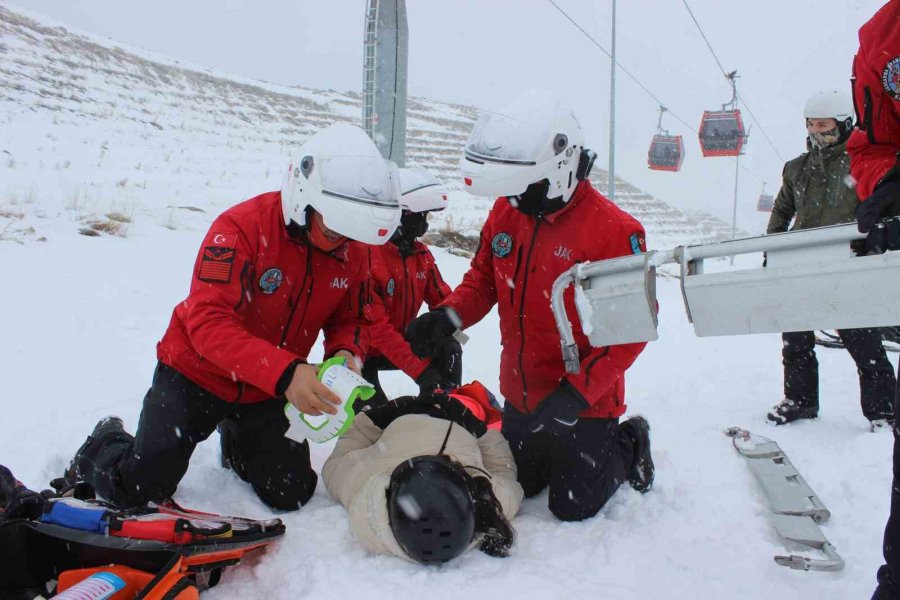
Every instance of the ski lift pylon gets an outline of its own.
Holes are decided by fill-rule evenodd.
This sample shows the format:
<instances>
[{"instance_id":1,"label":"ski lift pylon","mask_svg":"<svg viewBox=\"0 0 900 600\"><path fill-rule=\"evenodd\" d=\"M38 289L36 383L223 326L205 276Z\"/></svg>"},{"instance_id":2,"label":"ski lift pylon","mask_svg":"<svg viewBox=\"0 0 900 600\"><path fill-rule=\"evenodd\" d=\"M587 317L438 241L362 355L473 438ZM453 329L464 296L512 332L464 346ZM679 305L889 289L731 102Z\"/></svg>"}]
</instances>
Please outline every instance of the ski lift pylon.
<instances>
[{"instance_id":1,"label":"ski lift pylon","mask_svg":"<svg viewBox=\"0 0 900 600\"><path fill-rule=\"evenodd\" d=\"M730 156L736 156L740 155L747 137L742 120L740 110L736 108L737 93L735 80L738 72L734 71L726 75L732 86L733 94L730 102L722 105L722 109L718 111L704 111L699 130L699 138L703 157Z\"/></svg>"},{"instance_id":2,"label":"ski lift pylon","mask_svg":"<svg viewBox=\"0 0 900 600\"><path fill-rule=\"evenodd\" d=\"M684 145L681 135L670 135L668 131L662 129L662 118L667 109L663 106L659 106L660 114L657 129L657 133L653 136L648 153L648 165L651 170L657 170L675 172L679 171L684 159Z\"/></svg>"}]
</instances>

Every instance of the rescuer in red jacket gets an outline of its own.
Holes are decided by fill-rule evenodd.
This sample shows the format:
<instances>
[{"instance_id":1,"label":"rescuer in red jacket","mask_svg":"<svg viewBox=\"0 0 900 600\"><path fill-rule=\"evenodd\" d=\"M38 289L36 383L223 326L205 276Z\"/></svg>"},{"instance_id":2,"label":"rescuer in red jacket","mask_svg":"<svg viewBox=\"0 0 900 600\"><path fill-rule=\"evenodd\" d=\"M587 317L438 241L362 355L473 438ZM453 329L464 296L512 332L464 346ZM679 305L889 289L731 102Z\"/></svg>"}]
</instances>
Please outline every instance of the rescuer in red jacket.
<instances>
[{"instance_id":1,"label":"rescuer in red jacket","mask_svg":"<svg viewBox=\"0 0 900 600\"><path fill-rule=\"evenodd\" d=\"M340 123L314 135L302 146L287 171L282 190L263 194L230 208L214 221L201 245L187 298L175 307L168 329L157 347L158 363L134 438L124 431L121 418L103 418L76 454L66 476L87 480L102 496L125 508L171 497L184 474L196 445L219 427L223 463L251 485L262 501L276 509L295 510L313 495L318 478L310 465L308 442L297 443L284 437L288 424L283 411L286 399L306 414L334 413L339 399L316 378L317 367L307 364L308 355L321 330L325 335L325 356L344 355L356 370L368 347L364 309L367 248L358 242L382 244L392 236L400 217L396 166L383 160L373 142L358 128Z\"/></svg>"},{"instance_id":2,"label":"rescuer in red jacket","mask_svg":"<svg viewBox=\"0 0 900 600\"><path fill-rule=\"evenodd\" d=\"M851 175L857 180L857 193L861 203L857 216L860 233L867 233L866 250L869 254L900 249L900 195L900 167L897 162L900 149L900 0L890 0L859 31L860 46L853 63L853 92L858 125L846 146L851 158ZM893 478L890 515L885 531L883 547L885 563L877 573L878 585L872 600L900 600L900 487L900 444L898 440L898 404L895 396L894 417Z\"/></svg>"},{"instance_id":3,"label":"rescuer in red jacket","mask_svg":"<svg viewBox=\"0 0 900 600\"><path fill-rule=\"evenodd\" d=\"M499 196L481 231L480 246L463 281L439 307L413 321L406 332L413 351L426 357L457 328L469 327L481 319L497 304L501 329L500 390L505 400L503 430L513 450L525 496L533 496L549 485L549 509L561 520L581 520L595 515L625 479L641 492L649 490L654 476L647 421L638 416L619 424L617 419L625 412L624 373L646 345L639 343L592 349L577 321L573 325L582 359L580 374L567 376L560 351L560 340L549 301L553 281L573 264L645 252L645 232L640 223L598 193L587 179L595 154L585 148L580 126L571 111L563 107L550 92L538 90L523 94L500 112L481 115L466 145L461 168L468 191L479 196ZM571 289L566 299L569 314L575 314Z\"/></svg>"},{"instance_id":4,"label":"rescuer in red jacket","mask_svg":"<svg viewBox=\"0 0 900 600\"><path fill-rule=\"evenodd\" d=\"M428 392L436 386L461 385L460 351L455 343L451 343L433 364L414 355L403 335L411 320L417 316L423 303L433 310L452 291L444 281L428 246L418 240L428 229L429 212L443 210L448 204L448 195L442 183L429 172L420 168L399 169L401 193L399 201L402 210L401 223L387 244L369 247L370 293L365 313L369 321L370 350L362 369L362 376L376 387L376 395L363 405L363 411L387 401L379 380L379 371L400 369L419 384L421 392Z\"/></svg>"}]
</instances>

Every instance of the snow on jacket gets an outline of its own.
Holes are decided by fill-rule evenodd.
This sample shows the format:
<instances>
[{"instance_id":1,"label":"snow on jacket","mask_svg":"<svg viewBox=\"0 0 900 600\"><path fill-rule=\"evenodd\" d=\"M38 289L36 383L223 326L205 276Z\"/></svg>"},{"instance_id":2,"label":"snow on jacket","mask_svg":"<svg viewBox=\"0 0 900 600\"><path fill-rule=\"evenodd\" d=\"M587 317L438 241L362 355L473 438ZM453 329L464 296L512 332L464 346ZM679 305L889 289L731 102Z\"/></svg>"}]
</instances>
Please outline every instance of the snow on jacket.
<instances>
[{"instance_id":1,"label":"snow on jacket","mask_svg":"<svg viewBox=\"0 0 900 600\"><path fill-rule=\"evenodd\" d=\"M384 356L394 365L416 380L430 362L414 356L403 336L409 323L418 313L424 301L432 309L452 291L442 278L433 256L427 246L420 242L415 242L411 255L403 257L395 244L390 243L369 247L370 290L365 311L366 316L371 324L369 330L370 344L369 357Z\"/></svg>"},{"instance_id":2,"label":"snow on jacket","mask_svg":"<svg viewBox=\"0 0 900 600\"><path fill-rule=\"evenodd\" d=\"M252 198L227 210L214 221L204 239L195 264L188 297L174 308L169 327L156 349L160 361L171 366L208 391L225 400L243 403L258 402L275 396L277 381L294 361L305 360L320 331L324 331L326 357L343 348L364 357L368 345L363 312L366 260L366 248L355 242L347 242L328 254L312 247L299 237L290 235L284 223L280 192L271 192Z\"/></svg>"},{"instance_id":3,"label":"snow on jacket","mask_svg":"<svg viewBox=\"0 0 900 600\"><path fill-rule=\"evenodd\" d=\"M576 318L573 289L566 290L565 302L581 358L581 369L578 375L567 375L560 351L560 338L550 306L551 285L561 273L577 263L606 259L643 252L646 247L644 230L639 222L613 204L585 181L578 184L570 201L563 209L539 219L519 212L503 196L496 201L482 229L478 250L462 282L442 304L454 308L467 328L487 315L494 304L498 305L502 348L500 360L500 391L505 400L521 411L530 413L565 377L591 405L580 414L584 417L615 418L625 413L624 374L647 344L637 343L597 348L591 347Z\"/></svg>"},{"instance_id":4,"label":"snow on jacket","mask_svg":"<svg viewBox=\"0 0 900 600\"><path fill-rule=\"evenodd\" d=\"M900 0L890 0L859 31L860 48L853 61L853 89L858 128L854 130L848 143L847 150L851 157L851 172L857 183L857 195L860 200L866 200L882 180L897 165L897 155L900 150Z\"/></svg>"},{"instance_id":5,"label":"snow on jacket","mask_svg":"<svg viewBox=\"0 0 900 600\"><path fill-rule=\"evenodd\" d=\"M787 231L793 218L794 223L790 230L806 229L854 221L858 202L855 191L849 184L849 160L844 143L820 150L815 148L786 163L783 170L783 184L774 202L766 233L775 233Z\"/></svg>"},{"instance_id":6,"label":"snow on jacket","mask_svg":"<svg viewBox=\"0 0 900 600\"><path fill-rule=\"evenodd\" d=\"M476 438L462 427L450 421L421 414L409 414L397 418L382 431L364 413L356 416L350 429L342 435L322 469L322 477L329 494L349 511L350 529L363 547L373 553L394 555L411 561L394 538L389 521L386 492L389 487L391 473L400 463L417 456L437 454L449 428L450 432L444 453L464 465L482 468L490 474L492 487L507 519L512 519L518 511L525 492L518 482L515 463L507 441L498 430L490 429L481 438ZM480 536L476 536L472 548L480 542Z\"/></svg>"}]
</instances>

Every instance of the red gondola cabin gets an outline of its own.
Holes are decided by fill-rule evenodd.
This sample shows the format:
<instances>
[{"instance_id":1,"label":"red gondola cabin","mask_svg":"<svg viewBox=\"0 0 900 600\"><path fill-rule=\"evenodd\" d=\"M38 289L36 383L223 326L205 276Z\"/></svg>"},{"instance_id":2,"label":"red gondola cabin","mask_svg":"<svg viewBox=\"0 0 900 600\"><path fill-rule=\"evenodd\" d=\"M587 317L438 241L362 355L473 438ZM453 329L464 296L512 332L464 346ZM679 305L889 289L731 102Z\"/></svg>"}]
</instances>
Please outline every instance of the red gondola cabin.
<instances>
[{"instance_id":1,"label":"red gondola cabin","mask_svg":"<svg viewBox=\"0 0 900 600\"><path fill-rule=\"evenodd\" d=\"M648 154L648 165L651 170L658 170L676 172L680 170L684 159L684 148L682 136L658 135L653 136Z\"/></svg>"},{"instance_id":2,"label":"red gondola cabin","mask_svg":"<svg viewBox=\"0 0 900 600\"><path fill-rule=\"evenodd\" d=\"M704 111L700 127L699 138L703 157L726 156L740 156L745 139L745 131L739 109L734 110L712 111Z\"/></svg>"}]
</instances>

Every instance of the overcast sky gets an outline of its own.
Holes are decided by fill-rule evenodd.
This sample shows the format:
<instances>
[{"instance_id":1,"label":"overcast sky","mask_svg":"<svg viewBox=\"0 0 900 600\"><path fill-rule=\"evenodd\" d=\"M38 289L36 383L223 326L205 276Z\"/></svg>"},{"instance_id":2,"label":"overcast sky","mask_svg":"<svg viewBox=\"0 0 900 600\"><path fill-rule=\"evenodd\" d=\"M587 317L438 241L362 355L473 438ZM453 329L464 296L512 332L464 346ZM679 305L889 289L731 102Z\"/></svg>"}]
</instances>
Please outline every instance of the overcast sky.
<instances>
[{"instance_id":1,"label":"overcast sky","mask_svg":"<svg viewBox=\"0 0 900 600\"><path fill-rule=\"evenodd\" d=\"M261 80L308 87L361 90L362 36L366 0L156 0L147 3L122 0L17 0L10 3L84 30L178 59ZM488 108L501 104L506 96L536 85L553 89L575 109L604 168L607 164L609 125L609 60L546 0L407 0L410 36L409 93L413 95ZM877 0L687 0L725 68L739 71L738 89L781 155L780 159L747 113L743 120L752 126L747 153L741 160L738 225L754 232L766 219L753 210L764 179L772 193L778 190L782 164L804 150L803 102L813 90L848 87L858 28L884 3ZM717 109L731 97L730 89L692 22L682 0L618 0L618 61L695 130L703 110ZM657 103L620 71L617 77L617 173L663 199L682 207L703 208L730 220L735 164L730 158L701 158L696 133L670 116L663 123L672 133L684 134L687 157L681 173L650 172L646 167L646 151L656 126ZM612 0L555 0L559 5L609 51Z\"/></svg>"}]
</instances>

